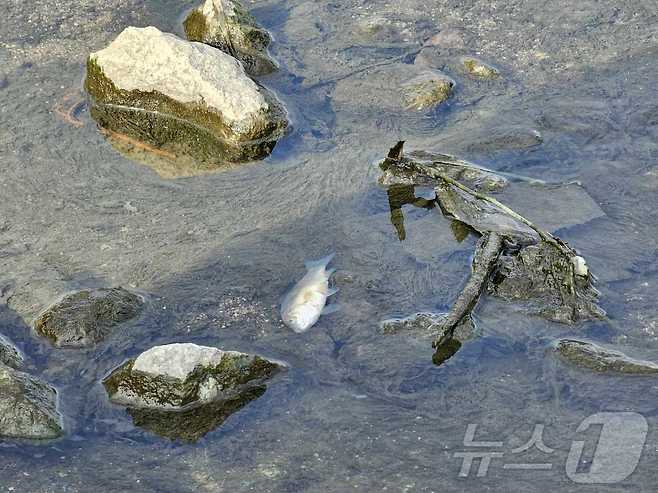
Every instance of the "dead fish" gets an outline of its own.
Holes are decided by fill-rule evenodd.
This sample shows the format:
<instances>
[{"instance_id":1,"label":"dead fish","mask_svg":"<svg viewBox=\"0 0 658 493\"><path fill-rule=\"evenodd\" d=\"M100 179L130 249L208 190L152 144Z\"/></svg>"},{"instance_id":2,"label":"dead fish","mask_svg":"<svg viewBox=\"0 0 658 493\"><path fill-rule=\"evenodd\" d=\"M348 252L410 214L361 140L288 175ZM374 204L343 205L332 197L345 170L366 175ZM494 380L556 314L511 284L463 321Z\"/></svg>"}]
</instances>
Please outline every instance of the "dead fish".
<instances>
[{"instance_id":1,"label":"dead fish","mask_svg":"<svg viewBox=\"0 0 658 493\"><path fill-rule=\"evenodd\" d=\"M336 310L335 305L325 306L328 297L336 293L337 289L329 287L329 278L336 269L327 269L327 266L333 257L333 253L325 257L314 261L305 262L307 272L303 278L297 282L290 292L286 295L281 305L281 314L283 322L296 333L303 333L316 323L321 314L326 314Z\"/></svg>"}]
</instances>

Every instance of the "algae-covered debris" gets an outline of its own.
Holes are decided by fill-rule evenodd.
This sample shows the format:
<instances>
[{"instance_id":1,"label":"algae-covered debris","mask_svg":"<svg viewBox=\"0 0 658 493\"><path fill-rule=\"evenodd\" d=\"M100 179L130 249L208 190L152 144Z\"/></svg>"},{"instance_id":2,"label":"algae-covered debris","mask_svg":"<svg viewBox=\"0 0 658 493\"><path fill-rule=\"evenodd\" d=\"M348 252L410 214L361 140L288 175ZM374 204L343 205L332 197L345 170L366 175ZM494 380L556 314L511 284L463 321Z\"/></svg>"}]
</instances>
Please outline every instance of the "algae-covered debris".
<instances>
[{"instance_id":1,"label":"algae-covered debris","mask_svg":"<svg viewBox=\"0 0 658 493\"><path fill-rule=\"evenodd\" d=\"M531 312L554 321L571 324L584 320L603 318L606 314L597 304L599 294L594 285L594 279L583 258L567 244L484 192L496 192L508 186L508 182L491 171L449 156L416 153L407 157L403 155L403 142L399 142L380 165L383 172L380 183L390 186L434 186L436 202L443 214L481 234L474 256L471 276L449 313L431 328L435 333L434 347L441 346L452 338L456 327L468 319L481 294L485 291L508 300L525 300Z\"/></svg>"}]
</instances>

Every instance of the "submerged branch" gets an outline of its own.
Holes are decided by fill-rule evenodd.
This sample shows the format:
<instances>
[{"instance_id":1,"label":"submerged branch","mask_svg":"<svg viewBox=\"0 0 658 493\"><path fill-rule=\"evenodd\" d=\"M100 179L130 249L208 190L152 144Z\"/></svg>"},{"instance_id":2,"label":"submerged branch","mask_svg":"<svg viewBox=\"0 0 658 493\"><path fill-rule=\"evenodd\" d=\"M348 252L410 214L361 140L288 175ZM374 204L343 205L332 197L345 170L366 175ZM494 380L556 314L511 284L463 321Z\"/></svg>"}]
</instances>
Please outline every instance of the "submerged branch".
<instances>
[{"instance_id":1,"label":"submerged branch","mask_svg":"<svg viewBox=\"0 0 658 493\"><path fill-rule=\"evenodd\" d=\"M465 318L469 317L488 281L490 275L494 268L503 246L503 238L499 233L491 232L483 235L477 245L473 262L473 269L470 278L449 312L440 322L430 327L430 330L439 334L433 343L433 347L438 347L451 338L455 329Z\"/></svg>"}]
</instances>

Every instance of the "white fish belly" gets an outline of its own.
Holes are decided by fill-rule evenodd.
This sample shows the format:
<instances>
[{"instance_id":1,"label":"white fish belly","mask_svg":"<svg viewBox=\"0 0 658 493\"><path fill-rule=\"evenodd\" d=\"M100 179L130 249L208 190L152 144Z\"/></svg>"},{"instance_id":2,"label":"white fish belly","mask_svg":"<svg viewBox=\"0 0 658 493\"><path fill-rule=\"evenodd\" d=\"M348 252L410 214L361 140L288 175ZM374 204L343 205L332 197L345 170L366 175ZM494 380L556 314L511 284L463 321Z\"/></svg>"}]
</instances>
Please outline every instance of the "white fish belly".
<instances>
[{"instance_id":1,"label":"white fish belly","mask_svg":"<svg viewBox=\"0 0 658 493\"><path fill-rule=\"evenodd\" d=\"M307 330L317 322L326 304L328 291L328 277L324 269L320 272L308 272L306 276L296 284L292 291L287 295L282 304L281 310L282 318L285 324L294 331L299 333Z\"/></svg>"}]
</instances>

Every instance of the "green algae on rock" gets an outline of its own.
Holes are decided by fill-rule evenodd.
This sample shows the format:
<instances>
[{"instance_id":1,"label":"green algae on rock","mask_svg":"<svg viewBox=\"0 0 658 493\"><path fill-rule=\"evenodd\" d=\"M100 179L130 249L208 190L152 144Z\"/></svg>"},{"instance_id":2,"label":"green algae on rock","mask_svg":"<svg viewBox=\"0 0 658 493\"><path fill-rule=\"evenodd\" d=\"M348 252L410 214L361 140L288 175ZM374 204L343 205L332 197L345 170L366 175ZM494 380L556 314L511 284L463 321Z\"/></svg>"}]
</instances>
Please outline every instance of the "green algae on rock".
<instances>
[{"instance_id":1,"label":"green algae on rock","mask_svg":"<svg viewBox=\"0 0 658 493\"><path fill-rule=\"evenodd\" d=\"M91 54L88 59L85 88L92 98L91 114L101 128L122 135L172 156L190 157L199 163L200 168L217 168L229 163L261 159L269 154L288 126L285 109L272 93L248 77L241 63L230 56L205 44L188 42L171 34L163 33L154 27L140 28L128 27L107 48Z\"/></svg>"},{"instance_id":2,"label":"green algae on rock","mask_svg":"<svg viewBox=\"0 0 658 493\"><path fill-rule=\"evenodd\" d=\"M228 417L265 393L266 385L258 385L249 388L234 397L211 402L180 410L168 410L148 408L128 408L127 413L132 417L134 425L160 436L172 440L179 440L187 442L195 442L211 431L220 426Z\"/></svg>"},{"instance_id":3,"label":"green algae on rock","mask_svg":"<svg viewBox=\"0 0 658 493\"><path fill-rule=\"evenodd\" d=\"M53 439L59 437L63 434L61 417L57 411L57 391L44 382L26 373L21 372L4 365L0 365L0 437L4 437L28 439Z\"/></svg>"},{"instance_id":4,"label":"green algae on rock","mask_svg":"<svg viewBox=\"0 0 658 493\"><path fill-rule=\"evenodd\" d=\"M473 77L483 79L492 79L500 77L500 71L495 67L474 57L462 57L460 61L467 73Z\"/></svg>"},{"instance_id":5,"label":"green algae on rock","mask_svg":"<svg viewBox=\"0 0 658 493\"><path fill-rule=\"evenodd\" d=\"M198 405L236 397L247 389L260 384L270 377L280 366L258 356L232 351L225 351L212 347L200 346L189 343L176 343L151 348L133 359L126 362L111 373L103 382L111 401L128 407L181 410Z\"/></svg>"},{"instance_id":6,"label":"green algae on rock","mask_svg":"<svg viewBox=\"0 0 658 493\"><path fill-rule=\"evenodd\" d=\"M229 54L242 62L247 73L254 76L266 74L277 70L278 64L272 59L267 50L271 40L270 34L264 29L259 26L254 18L241 4L238 0L205 0L203 4L191 12L183 24L186 35L189 40L201 42L217 48Z\"/></svg>"},{"instance_id":7,"label":"green algae on rock","mask_svg":"<svg viewBox=\"0 0 658 493\"><path fill-rule=\"evenodd\" d=\"M574 339L561 339L555 342L553 349L556 354L562 359L579 367L599 372L605 372L636 375L654 374L658 373L658 364L653 362L634 359L619 351L609 349L590 342Z\"/></svg>"},{"instance_id":8,"label":"green algae on rock","mask_svg":"<svg viewBox=\"0 0 658 493\"><path fill-rule=\"evenodd\" d=\"M37 319L34 324L35 331L45 337L56 347L88 347L100 342L118 326L134 318L140 313L143 303L142 298L124 289L120 288L104 288L93 290L84 290L70 294L44 311Z\"/></svg>"},{"instance_id":9,"label":"green algae on rock","mask_svg":"<svg viewBox=\"0 0 658 493\"><path fill-rule=\"evenodd\" d=\"M23 356L19 350L6 338L0 334L0 364L8 366L12 368L16 369L20 368L23 364L24 360Z\"/></svg>"},{"instance_id":10,"label":"green algae on rock","mask_svg":"<svg viewBox=\"0 0 658 493\"><path fill-rule=\"evenodd\" d=\"M424 71L404 84L401 89L403 102L406 109L423 110L437 106L449 99L453 92L456 84L454 80L439 71L429 69Z\"/></svg>"}]
</instances>

